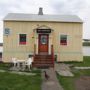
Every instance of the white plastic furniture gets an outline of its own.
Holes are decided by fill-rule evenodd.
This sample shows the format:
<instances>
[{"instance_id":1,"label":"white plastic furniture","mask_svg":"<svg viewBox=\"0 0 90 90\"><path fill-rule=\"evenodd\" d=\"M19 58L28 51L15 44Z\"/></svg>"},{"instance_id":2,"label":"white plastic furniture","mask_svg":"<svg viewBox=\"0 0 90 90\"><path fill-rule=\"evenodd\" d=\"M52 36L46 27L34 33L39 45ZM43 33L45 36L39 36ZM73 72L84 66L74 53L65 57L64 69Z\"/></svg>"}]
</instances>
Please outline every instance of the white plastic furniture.
<instances>
[{"instance_id":1,"label":"white plastic furniture","mask_svg":"<svg viewBox=\"0 0 90 90\"><path fill-rule=\"evenodd\" d=\"M12 58L12 62L14 67L16 67L18 62L17 63L17 59L16 58Z\"/></svg>"},{"instance_id":2,"label":"white plastic furniture","mask_svg":"<svg viewBox=\"0 0 90 90\"><path fill-rule=\"evenodd\" d=\"M25 64L25 60L21 60L23 59L19 60L18 58L17 63L17 65L18 69L23 68L24 69Z\"/></svg>"},{"instance_id":3,"label":"white plastic furniture","mask_svg":"<svg viewBox=\"0 0 90 90\"><path fill-rule=\"evenodd\" d=\"M25 62L25 66L27 66L29 70L30 70L32 66L33 58L28 58L27 62L26 60Z\"/></svg>"}]
</instances>

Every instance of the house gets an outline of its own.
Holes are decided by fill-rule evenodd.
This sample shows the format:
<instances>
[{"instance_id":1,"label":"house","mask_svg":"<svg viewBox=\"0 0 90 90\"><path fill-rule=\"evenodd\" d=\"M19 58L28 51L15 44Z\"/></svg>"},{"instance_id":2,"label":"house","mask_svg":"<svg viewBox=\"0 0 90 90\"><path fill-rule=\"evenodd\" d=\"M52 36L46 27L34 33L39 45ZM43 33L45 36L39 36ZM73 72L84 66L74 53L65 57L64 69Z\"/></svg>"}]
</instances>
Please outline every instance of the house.
<instances>
[{"instance_id":1,"label":"house","mask_svg":"<svg viewBox=\"0 0 90 90\"><path fill-rule=\"evenodd\" d=\"M12 57L15 57L19 59L27 59L29 55L33 55L34 56L34 60L33 65L37 67L40 66L54 66L54 61L56 56L57 57L56 60L57 62L74 61L83 61L82 46L82 31L83 23L81 19L78 16L74 15L51 15L43 14L43 10L41 7L38 14L31 14L13 13L9 13L4 19L4 40L3 49L4 47L3 54L3 62L10 62Z\"/></svg>"}]
</instances>

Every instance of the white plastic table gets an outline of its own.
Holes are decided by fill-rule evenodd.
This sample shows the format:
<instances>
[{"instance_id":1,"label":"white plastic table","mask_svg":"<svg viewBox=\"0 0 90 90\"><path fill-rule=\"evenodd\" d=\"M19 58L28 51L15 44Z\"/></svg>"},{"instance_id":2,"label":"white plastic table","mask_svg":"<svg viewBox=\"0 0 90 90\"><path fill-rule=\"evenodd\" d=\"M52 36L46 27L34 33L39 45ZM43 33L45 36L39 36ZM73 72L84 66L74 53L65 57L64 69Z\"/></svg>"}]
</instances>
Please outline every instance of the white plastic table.
<instances>
[{"instance_id":1,"label":"white plastic table","mask_svg":"<svg viewBox=\"0 0 90 90\"><path fill-rule=\"evenodd\" d=\"M25 65L25 60L17 60L17 67L20 68L21 68L20 66L21 64L24 69Z\"/></svg>"}]
</instances>

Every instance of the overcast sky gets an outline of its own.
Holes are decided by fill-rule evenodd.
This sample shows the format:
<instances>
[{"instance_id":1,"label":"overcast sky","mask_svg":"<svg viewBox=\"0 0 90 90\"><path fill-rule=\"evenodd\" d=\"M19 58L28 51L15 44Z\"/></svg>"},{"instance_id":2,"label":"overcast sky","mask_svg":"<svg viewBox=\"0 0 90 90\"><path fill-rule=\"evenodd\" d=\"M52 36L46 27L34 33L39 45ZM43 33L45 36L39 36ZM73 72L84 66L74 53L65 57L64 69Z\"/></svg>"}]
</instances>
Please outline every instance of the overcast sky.
<instances>
[{"instance_id":1,"label":"overcast sky","mask_svg":"<svg viewBox=\"0 0 90 90\"><path fill-rule=\"evenodd\" d=\"M43 7L44 13L47 14L63 14L67 15L70 14L77 15L84 21L83 30L83 38L89 38L90 40L90 24L89 26L90 22L90 0L0 0L0 42L3 42L3 18L9 13L31 13L36 14L38 13L38 9L39 7Z\"/></svg>"}]
</instances>

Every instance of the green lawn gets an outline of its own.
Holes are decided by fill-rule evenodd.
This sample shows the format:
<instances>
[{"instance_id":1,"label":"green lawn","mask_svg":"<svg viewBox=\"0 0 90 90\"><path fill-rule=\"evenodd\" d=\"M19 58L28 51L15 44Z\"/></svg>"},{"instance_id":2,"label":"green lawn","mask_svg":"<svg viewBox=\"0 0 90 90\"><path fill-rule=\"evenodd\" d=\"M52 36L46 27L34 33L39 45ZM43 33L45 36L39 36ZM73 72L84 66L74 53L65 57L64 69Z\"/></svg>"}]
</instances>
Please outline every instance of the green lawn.
<instances>
[{"instance_id":1,"label":"green lawn","mask_svg":"<svg viewBox=\"0 0 90 90\"><path fill-rule=\"evenodd\" d=\"M84 56L83 59L84 61L80 63L72 63L76 66L90 66L90 57L88 56Z\"/></svg>"},{"instance_id":2,"label":"green lawn","mask_svg":"<svg viewBox=\"0 0 90 90\"><path fill-rule=\"evenodd\" d=\"M9 73L9 71L5 72L0 72L0 90L41 90L41 81L42 83L41 75L41 71L39 70L33 70L30 72L35 73L38 75L32 76L21 75ZM6 69L10 66L7 64L0 64L0 69L8 70Z\"/></svg>"},{"instance_id":3,"label":"green lawn","mask_svg":"<svg viewBox=\"0 0 90 90\"><path fill-rule=\"evenodd\" d=\"M83 62L64 62L67 64L72 64L74 66L80 66L84 67L85 65L85 67L90 66L90 56L84 56L83 58Z\"/></svg>"},{"instance_id":4,"label":"green lawn","mask_svg":"<svg viewBox=\"0 0 90 90\"><path fill-rule=\"evenodd\" d=\"M76 70L73 68L71 68L72 71L75 76L73 77L67 77L61 76L57 74L57 77L64 89L65 90L75 90L75 88L74 81L80 77L81 76L90 76L90 70ZM90 66L90 57L84 57L84 61L82 63L78 63L74 62L75 63L69 63L72 64L75 66Z\"/></svg>"},{"instance_id":5,"label":"green lawn","mask_svg":"<svg viewBox=\"0 0 90 90\"><path fill-rule=\"evenodd\" d=\"M83 46L90 46L90 42L83 42Z\"/></svg>"},{"instance_id":6,"label":"green lawn","mask_svg":"<svg viewBox=\"0 0 90 90\"><path fill-rule=\"evenodd\" d=\"M7 70L10 68L11 64L5 63L0 63L0 69Z\"/></svg>"},{"instance_id":7,"label":"green lawn","mask_svg":"<svg viewBox=\"0 0 90 90\"><path fill-rule=\"evenodd\" d=\"M7 71L8 72L3 72L1 73L0 71L0 90L41 90L41 83L42 81L41 76L41 72L38 70L34 70L30 71L33 73L37 73L37 75L35 76L28 76L24 75L12 74ZM72 68L72 72L73 72L75 76L73 77L64 77L57 74L58 79L63 87L64 89L65 90L75 90L74 81L81 76L85 75L89 76L88 75L90 76L90 70L77 70L73 69L73 67ZM90 66L90 57L84 57L84 61L79 63L75 62L70 63L69 64L73 64L73 66L86 66ZM0 69L9 70L7 69L11 66L8 64L0 64ZM67 63L65 63L67 64L69 63Z\"/></svg>"}]
</instances>

